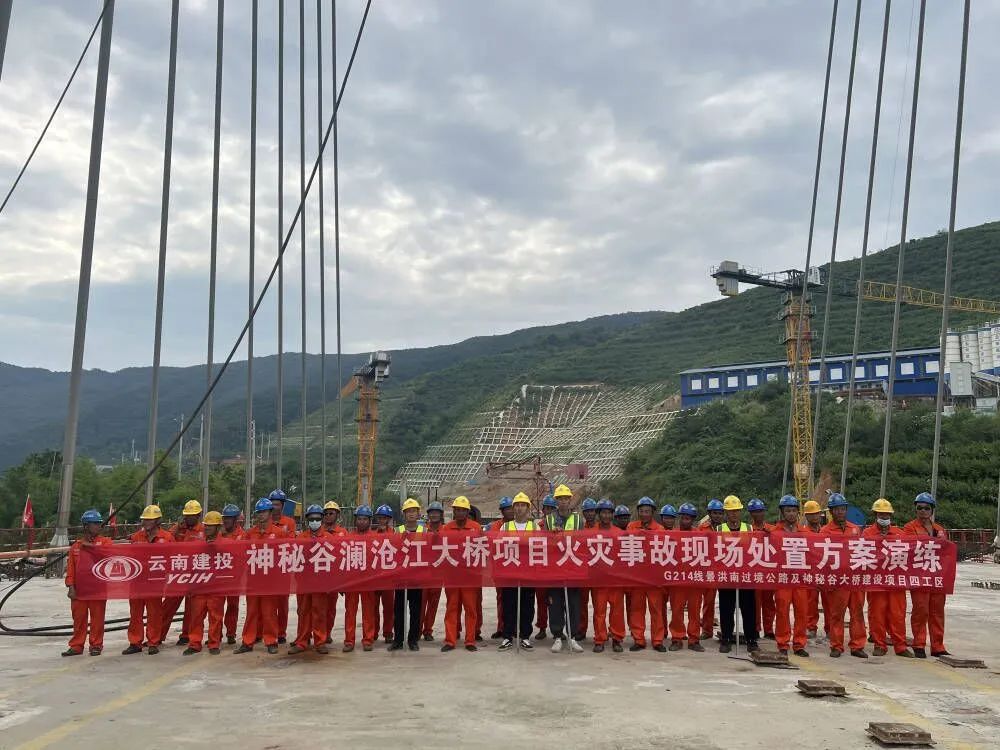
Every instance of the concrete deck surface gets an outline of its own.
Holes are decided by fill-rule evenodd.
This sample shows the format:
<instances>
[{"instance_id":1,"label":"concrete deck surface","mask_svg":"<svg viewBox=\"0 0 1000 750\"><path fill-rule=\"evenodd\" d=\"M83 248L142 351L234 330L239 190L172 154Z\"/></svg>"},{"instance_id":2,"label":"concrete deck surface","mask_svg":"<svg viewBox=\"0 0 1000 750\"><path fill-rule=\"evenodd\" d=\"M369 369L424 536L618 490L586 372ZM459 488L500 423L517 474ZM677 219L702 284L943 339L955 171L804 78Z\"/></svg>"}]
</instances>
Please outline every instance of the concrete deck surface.
<instances>
[{"instance_id":1,"label":"concrete deck surface","mask_svg":"<svg viewBox=\"0 0 1000 750\"><path fill-rule=\"evenodd\" d=\"M498 653L494 641L477 653L440 653L444 608L443 596L433 643L421 643L421 652L387 653L381 643L374 652L327 655L270 656L260 647L251 654L181 656L182 648L168 646L157 656L119 654L126 644L123 632L108 634L102 657L59 658L64 639L0 637L0 748L162 748L205 747L256 750L283 748L669 748L678 749L795 748L874 748L864 731L870 721L909 722L925 728L943 748L1000 748L1000 592L971 587L971 580L1000 580L1000 565L965 563L947 610L947 645L955 656L985 659L987 670L956 670L932 660L830 658L822 641L810 645L811 659L791 658L800 671L765 669L718 654L714 641L705 652L592 654L588 638L585 654L551 654L544 644L531 653ZM7 626L24 627L67 622L69 611L61 581L40 581L24 587L1 614ZM849 697L812 699L799 696L794 683L802 678L831 679L846 685ZM486 634L496 622L491 590L485 593ZM111 602L107 617L127 615L126 602ZM342 638L342 598L334 641Z\"/></svg>"}]
</instances>

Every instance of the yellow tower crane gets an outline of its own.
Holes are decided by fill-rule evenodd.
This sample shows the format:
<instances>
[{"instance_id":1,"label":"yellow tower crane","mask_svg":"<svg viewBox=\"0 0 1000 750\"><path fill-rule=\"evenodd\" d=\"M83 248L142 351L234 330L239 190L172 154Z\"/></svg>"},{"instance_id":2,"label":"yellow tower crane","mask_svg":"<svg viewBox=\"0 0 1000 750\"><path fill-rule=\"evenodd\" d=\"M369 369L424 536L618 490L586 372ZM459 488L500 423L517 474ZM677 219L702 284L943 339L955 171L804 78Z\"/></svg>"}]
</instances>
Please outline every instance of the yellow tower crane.
<instances>
[{"instance_id":1,"label":"yellow tower crane","mask_svg":"<svg viewBox=\"0 0 1000 750\"><path fill-rule=\"evenodd\" d=\"M380 389L380 383L389 377L390 364L391 358L389 352L377 351L371 354L368 362L355 370L349 381L341 390L340 397L344 398L358 392L358 404L356 420L358 427L358 458L356 506L369 505L374 482L375 460L375 451L378 433Z\"/></svg>"}]
</instances>

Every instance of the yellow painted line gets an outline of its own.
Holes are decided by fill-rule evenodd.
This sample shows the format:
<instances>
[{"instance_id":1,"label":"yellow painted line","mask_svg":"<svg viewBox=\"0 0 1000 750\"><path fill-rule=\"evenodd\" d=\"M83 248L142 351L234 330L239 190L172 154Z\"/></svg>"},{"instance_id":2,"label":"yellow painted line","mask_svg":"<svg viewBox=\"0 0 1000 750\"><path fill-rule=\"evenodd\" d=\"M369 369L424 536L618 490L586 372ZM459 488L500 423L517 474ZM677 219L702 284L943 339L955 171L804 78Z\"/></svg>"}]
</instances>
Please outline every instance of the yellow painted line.
<instances>
[{"instance_id":1,"label":"yellow painted line","mask_svg":"<svg viewBox=\"0 0 1000 750\"><path fill-rule=\"evenodd\" d=\"M953 738L946 727L936 724L923 715L912 712L903 704L889 696L865 687L835 669L830 669L811 659L801 659L794 662L803 670L850 683L853 690L863 691L874 698L881 706L886 713L899 721L913 724L931 732L937 742L942 743L954 750L981 750L984 744L963 742Z\"/></svg>"},{"instance_id":2,"label":"yellow painted line","mask_svg":"<svg viewBox=\"0 0 1000 750\"><path fill-rule=\"evenodd\" d=\"M163 688L196 669L199 665L195 661L179 667L133 689L127 694L114 699L96 708L89 710L83 715L70 719L46 733L15 748L15 750L41 750L75 733L101 717L118 712L130 705L146 698L158 692Z\"/></svg>"},{"instance_id":3,"label":"yellow painted line","mask_svg":"<svg viewBox=\"0 0 1000 750\"><path fill-rule=\"evenodd\" d=\"M918 662L919 667L945 679L955 684L977 692L991 694L1000 694L1000 688L986 684L971 678L972 673L985 675L989 670L977 670L955 669L939 662L927 660Z\"/></svg>"}]
</instances>

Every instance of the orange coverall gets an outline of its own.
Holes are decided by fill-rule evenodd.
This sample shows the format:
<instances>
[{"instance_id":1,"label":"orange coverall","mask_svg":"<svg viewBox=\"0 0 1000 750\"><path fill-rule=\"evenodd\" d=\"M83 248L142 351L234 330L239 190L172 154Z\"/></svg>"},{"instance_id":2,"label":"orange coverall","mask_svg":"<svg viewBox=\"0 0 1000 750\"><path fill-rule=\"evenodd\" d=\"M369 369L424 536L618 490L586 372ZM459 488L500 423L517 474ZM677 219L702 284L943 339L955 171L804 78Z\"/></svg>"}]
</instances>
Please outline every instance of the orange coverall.
<instances>
[{"instance_id":1,"label":"orange coverall","mask_svg":"<svg viewBox=\"0 0 1000 750\"><path fill-rule=\"evenodd\" d=\"M287 605L287 596L246 595L247 613L242 635L244 645L253 647L259 630L265 645L276 645L278 636L277 605L277 600L284 599ZM285 531L283 527L271 523L263 532L256 526L251 527L246 534L246 539L252 541L258 541L281 539L286 537Z\"/></svg>"},{"instance_id":2,"label":"orange coverall","mask_svg":"<svg viewBox=\"0 0 1000 750\"><path fill-rule=\"evenodd\" d=\"M631 605L629 613L629 622L632 638L637 646L645 647L646 643L645 634L645 617L647 608L649 613L651 642L654 647L662 644L665 634L663 588L655 586L646 588L632 588L631 593ZM636 520L629 523L625 530L663 530L663 526L654 520L646 523Z\"/></svg>"},{"instance_id":3,"label":"orange coverall","mask_svg":"<svg viewBox=\"0 0 1000 750\"><path fill-rule=\"evenodd\" d=\"M804 587L774 589L775 617L774 634L778 651L804 650L808 642L807 633L810 621L810 594L819 592L815 589L808 589ZM773 530L791 534L809 534L808 527L795 525L793 529L782 523L773 527Z\"/></svg>"},{"instance_id":4,"label":"orange coverall","mask_svg":"<svg viewBox=\"0 0 1000 750\"><path fill-rule=\"evenodd\" d=\"M702 605L700 622L702 630L702 637L706 639L712 638L714 634L715 611L717 587L702 587ZM714 531L715 529L711 522L707 520L697 526L699 531Z\"/></svg>"},{"instance_id":5,"label":"orange coverall","mask_svg":"<svg viewBox=\"0 0 1000 750\"><path fill-rule=\"evenodd\" d=\"M333 632L335 621L339 592L333 591L327 593L327 616L326 620L327 628L327 643L331 642L330 636ZM332 528L324 526L323 529L327 534L333 537L337 537L345 535L348 531L343 527L335 524Z\"/></svg>"},{"instance_id":6,"label":"orange coverall","mask_svg":"<svg viewBox=\"0 0 1000 750\"><path fill-rule=\"evenodd\" d=\"M181 638L189 637L189 629L191 604L190 597L165 597L162 602L162 613L160 639L165 640L172 624L173 618L176 614L182 601L185 601L185 609L181 631ZM178 542L197 541L204 541L205 537L203 524L200 522L189 528L183 521L174 525L170 531L174 541Z\"/></svg>"},{"instance_id":7,"label":"orange coverall","mask_svg":"<svg viewBox=\"0 0 1000 750\"><path fill-rule=\"evenodd\" d=\"M944 639L946 594L926 591L911 591L910 595L912 607L911 618L911 631L913 638L912 644L914 648L925 648L927 640L927 631L930 630L930 646L932 654L945 651ZM948 540L947 529L933 521L930 532L919 520L915 519L903 526L903 532L908 535L937 538L943 540Z\"/></svg>"},{"instance_id":8,"label":"orange coverall","mask_svg":"<svg viewBox=\"0 0 1000 750\"><path fill-rule=\"evenodd\" d=\"M456 588L446 588L445 636L444 641L445 645L455 646L457 641L462 611L464 610L464 637L465 645L476 645L476 635L479 629L477 617L477 588L468 587ZM460 526L457 521L453 520L444 525L443 529L448 532L467 532L473 534L479 534L482 530L479 523L469 518Z\"/></svg>"},{"instance_id":9,"label":"orange coverall","mask_svg":"<svg viewBox=\"0 0 1000 750\"><path fill-rule=\"evenodd\" d=\"M149 646L160 646L163 639L163 617L162 600L158 597L140 599L129 599L130 617L127 635L129 644L141 647L144 641ZM129 536L130 543L166 543L174 540L171 533L158 527L152 539L141 529ZM143 625L143 617L145 613L145 632Z\"/></svg>"},{"instance_id":10,"label":"orange coverall","mask_svg":"<svg viewBox=\"0 0 1000 750\"><path fill-rule=\"evenodd\" d=\"M239 612L240 600L240 596L228 596L225 600L225 608L224 621L225 631L227 638L235 638ZM232 532L226 532L224 528L220 532L220 536L225 539L236 540L246 539L246 531L240 526L236 524Z\"/></svg>"},{"instance_id":11,"label":"orange coverall","mask_svg":"<svg viewBox=\"0 0 1000 750\"><path fill-rule=\"evenodd\" d=\"M706 591L701 587L683 586L676 586L669 589L669 595L671 610L669 626L671 640L678 643L684 642L686 635L689 646L699 643L702 631L701 620L702 601ZM685 607L687 611L687 625L685 629L684 615ZM698 530L693 528L684 533L689 533Z\"/></svg>"},{"instance_id":12,"label":"orange coverall","mask_svg":"<svg viewBox=\"0 0 1000 750\"><path fill-rule=\"evenodd\" d=\"M626 623L624 589L620 587L600 587L591 589L594 605L593 615L594 631L594 645L607 643L609 633L612 640L621 642L625 639ZM621 535L624 531L611 524L608 528L600 527L600 534L613 537Z\"/></svg>"},{"instance_id":13,"label":"orange coverall","mask_svg":"<svg viewBox=\"0 0 1000 750\"><path fill-rule=\"evenodd\" d=\"M309 646L311 637L314 646L325 645L329 632L327 628L328 616L328 602L330 594L326 592L297 594L297 631L294 644L303 650ZM316 533L306 529L298 534L296 538L308 540L329 540L335 536L321 527Z\"/></svg>"},{"instance_id":14,"label":"orange coverall","mask_svg":"<svg viewBox=\"0 0 1000 750\"><path fill-rule=\"evenodd\" d=\"M106 600L83 600L76 598L71 600L71 611L73 622L73 632L68 644L70 649L81 653L88 636L88 620L89 622L89 646L93 649L103 649L105 622ZM107 537L97 536L92 543L85 543L82 538L74 542L69 551L65 575L65 586L76 586L76 575L79 555L83 546L99 546L113 544L112 540Z\"/></svg>"},{"instance_id":15,"label":"orange coverall","mask_svg":"<svg viewBox=\"0 0 1000 750\"><path fill-rule=\"evenodd\" d=\"M831 648L843 652L845 636L845 615L850 612L850 639L847 646L851 651L863 649L866 643L867 634L864 617L864 592L832 588L827 590L828 599L830 610L827 616L830 627L829 636ZM832 521L822 527L820 534L825 536L836 537L861 537L862 528L846 520L843 529Z\"/></svg>"},{"instance_id":16,"label":"orange coverall","mask_svg":"<svg viewBox=\"0 0 1000 750\"><path fill-rule=\"evenodd\" d=\"M756 619L755 626L758 634L765 636L775 636L776 607L775 598L776 594L775 590L756 589L755 596ZM778 527L764 522L759 527L751 521L751 530L755 532L771 531Z\"/></svg>"},{"instance_id":17,"label":"orange coverall","mask_svg":"<svg viewBox=\"0 0 1000 750\"><path fill-rule=\"evenodd\" d=\"M289 595L281 595L273 597L276 604L277 616L277 626L278 638L282 640L286 639L289 609ZM283 529L284 533L287 538L295 538L298 532L294 518L282 515L278 522L272 522Z\"/></svg>"},{"instance_id":18,"label":"orange coverall","mask_svg":"<svg viewBox=\"0 0 1000 750\"><path fill-rule=\"evenodd\" d=\"M905 590L891 591L873 591L867 591L869 631L876 647L887 650L887 634L891 639L895 653L899 654L907 651L906 634L906 594ZM873 524L864 529L863 538L870 539L902 538L905 533L901 528L890 525L884 535L877 524Z\"/></svg>"},{"instance_id":19,"label":"orange coverall","mask_svg":"<svg viewBox=\"0 0 1000 750\"><path fill-rule=\"evenodd\" d=\"M345 591L344 645L352 647L356 644L356 629L358 609L361 608L362 628L362 645L368 647L372 645L377 637L378 629L376 606L376 592L372 591ZM373 533L369 530L364 532L355 531L359 534Z\"/></svg>"}]
</instances>

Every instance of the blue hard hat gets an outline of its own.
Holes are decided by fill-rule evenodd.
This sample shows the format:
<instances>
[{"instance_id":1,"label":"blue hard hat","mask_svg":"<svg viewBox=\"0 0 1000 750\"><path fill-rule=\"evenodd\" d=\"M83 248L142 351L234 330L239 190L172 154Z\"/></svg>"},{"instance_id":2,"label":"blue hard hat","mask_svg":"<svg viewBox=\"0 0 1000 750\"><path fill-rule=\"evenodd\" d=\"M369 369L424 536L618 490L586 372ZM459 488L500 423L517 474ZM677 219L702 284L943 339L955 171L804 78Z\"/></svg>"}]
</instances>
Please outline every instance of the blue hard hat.
<instances>
[{"instance_id":1,"label":"blue hard hat","mask_svg":"<svg viewBox=\"0 0 1000 750\"><path fill-rule=\"evenodd\" d=\"M595 499L588 497L583 502L581 506L581 511L597 510L597 502Z\"/></svg>"},{"instance_id":2,"label":"blue hard hat","mask_svg":"<svg viewBox=\"0 0 1000 750\"><path fill-rule=\"evenodd\" d=\"M354 512L355 517L364 517L371 518L373 514L371 509L368 505L363 505L357 507Z\"/></svg>"},{"instance_id":3,"label":"blue hard hat","mask_svg":"<svg viewBox=\"0 0 1000 750\"><path fill-rule=\"evenodd\" d=\"M834 493L829 496L827 508L845 507L849 504L844 495L840 493Z\"/></svg>"},{"instance_id":4,"label":"blue hard hat","mask_svg":"<svg viewBox=\"0 0 1000 750\"><path fill-rule=\"evenodd\" d=\"M779 507L792 507L799 508L799 500L792 495L785 495L780 499L779 503Z\"/></svg>"},{"instance_id":5,"label":"blue hard hat","mask_svg":"<svg viewBox=\"0 0 1000 750\"><path fill-rule=\"evenodd\" d=\"M660 516L677 517L677 512L673 505L669 504L665 504L660 510Z\"/></svg>"},{"instance_id":6,"label":"blue hard hat","mask_svg":"<svg viewBox=\"0 0 1000 750\"><path fill-rule=\"evenodd\" d=\"M305 516L314 515L323 515L323 510L322 506L316 504L312 504L307 507Z\"/></svg>"},{"instance_id":7,"label":"blue hard hat","mask_svg":"<svg viewBox=\"0 0 1000 750\"><path fill-rule=\"evenodd\" d=\"M608 499L602 499L597 502L596 507L598 511L606 510L610 510L614 511L614 504Z\"/></svg>"},{"instance_id":8,"label":"blue hard hat","mask_svg":"<svg viewBox=\"0 0 1000 750\"><path fill-rule=\"evenodd\" d=\"M273 506L271 500L268 498L259 498L254 507L254 512L269 511L269 512L273 510Z\"/></svg>"},{"instance_id":9,"label":"blue hard hat","mask_svg":"<svg viewBox=\"0 0 1000 750\"><path fill-rule=\"evenodd\" d=\"M649 496L645 496L640 498L637 504L637 508L645 506L656 508L655 502Z\"/></svg>"},{"instance_id":10,"label":"blue hard hat","mask_svg":"<svg viewBox=\"0 0 1000 750\"><path fill-rule=\"evenodd\" d=\"M375 515L382 516L393 517L393 512L392 508L388 505L383 504L377 507L375 511Z\"/></svg>"},{"instance_id":11,"label":"blue hard hat","mask_svg":"<svg viewBox=\"0 0 1000 750\"><path fill-rule=\"evenodd\" d=\"M238 518L241 512L239 507L234 504L226 504L221 513L222 517L227 517Z\"/></svg>"},{"instance_id":12,"label":"blue hard hat","mask_svg":"<svg viewBox=\"0 0 1000 750\"><path fill-rule=\"evenodd\" d=\"M502 510L513 507L513 498L509 496L505 496L500 499L499 504L499 509Z\"/></svg>"},{"instance_id":13,"label":"blue hard hat","mask_svg":"<svg viewBox=\"0 0 1000 750\"><path fill-rule=\"evenodd\" d=\"M629 508L624 505L617 505L614 510L614 516L631 516L631 512Z\"/></svg>"},{"instance_id":14,"label":"blue hard hat","mask_svg":"<svg viewBox=\"0 0 1000 750\"><path fill-rule=\"evenodd\" d=\"M921 503L931 505L932 507L936 507L936 500L930 493L926 492L922 492L916 496L914 500L914 504Z\"/></svg>"},{"instance_id":15,"label":"blue hard hat","mask_svg":"<svg viewBox=\"0 0 1000 750\"><path fill-rule=\"evenodd\" d=\"M268 499L272 501L276 500L284 502L288 498L282 489L275 489L269 494Z\"/></svg>"},{"instance_id":16,"label":"blue hard hat","mask_svg":"<svg viewBox=\"0 0 1000 750\"><path fill-rule=\"evenodd\" d=\"M682 515L687 515L695 518L698 514L697 510L693 504L689 503L683 503L678 510L678 513Z\"/></svg>"},{"instance_id":17,"label":"blue hard hat","mask_svg":"<svg viewBox=\"0 0 1000 750\"><path fill-rule=\"evenodd\" d=\"M764 511L766 508L764 501L758 498L753 498L748 501L747 508L748 511Z\"/></svg>"},{"instance_id":18,"label":"blue hard hat","mask_svg":"<svg viewBox=\"0 0 1000 750\"><path fill-rule=\"evenodd\" d=\"M98 523L103 523L103 519L101 513L95 509L89 509L82 514L81 521L83 524Z\"/></svg>"},{"instance_id":19,"label":"blue hard hat","mask_svg":"<svg viewBox=\"0 0 1000 750\"><path fill-rule=\"evenodd\" d=\"M707 505L707 511L720 511L724 510L723 504L720 500L716 499L710 499Z\"/></svg>"},{"instance_id":20,"label":"blue hard hat","mask_svg":"<svg viewBox=\"0 0 1000 750\"><path fill-rule=\"evenodd\" d=\"M444 511L443 505L438 501L433 501L427 505L427 512L434 511L439 511L443 513Z\"/></svg>"},{"instance_id":21,"label":"blue hard hat","mask_svg":"<svg viewBox=\"0 0 1000 750\"><path fill-rule=\"evenodd\" d=\"M543 498L542 507L548 507L557 508L558 504L552 495L547 495Z\"/></svg>"}]
</instances>

